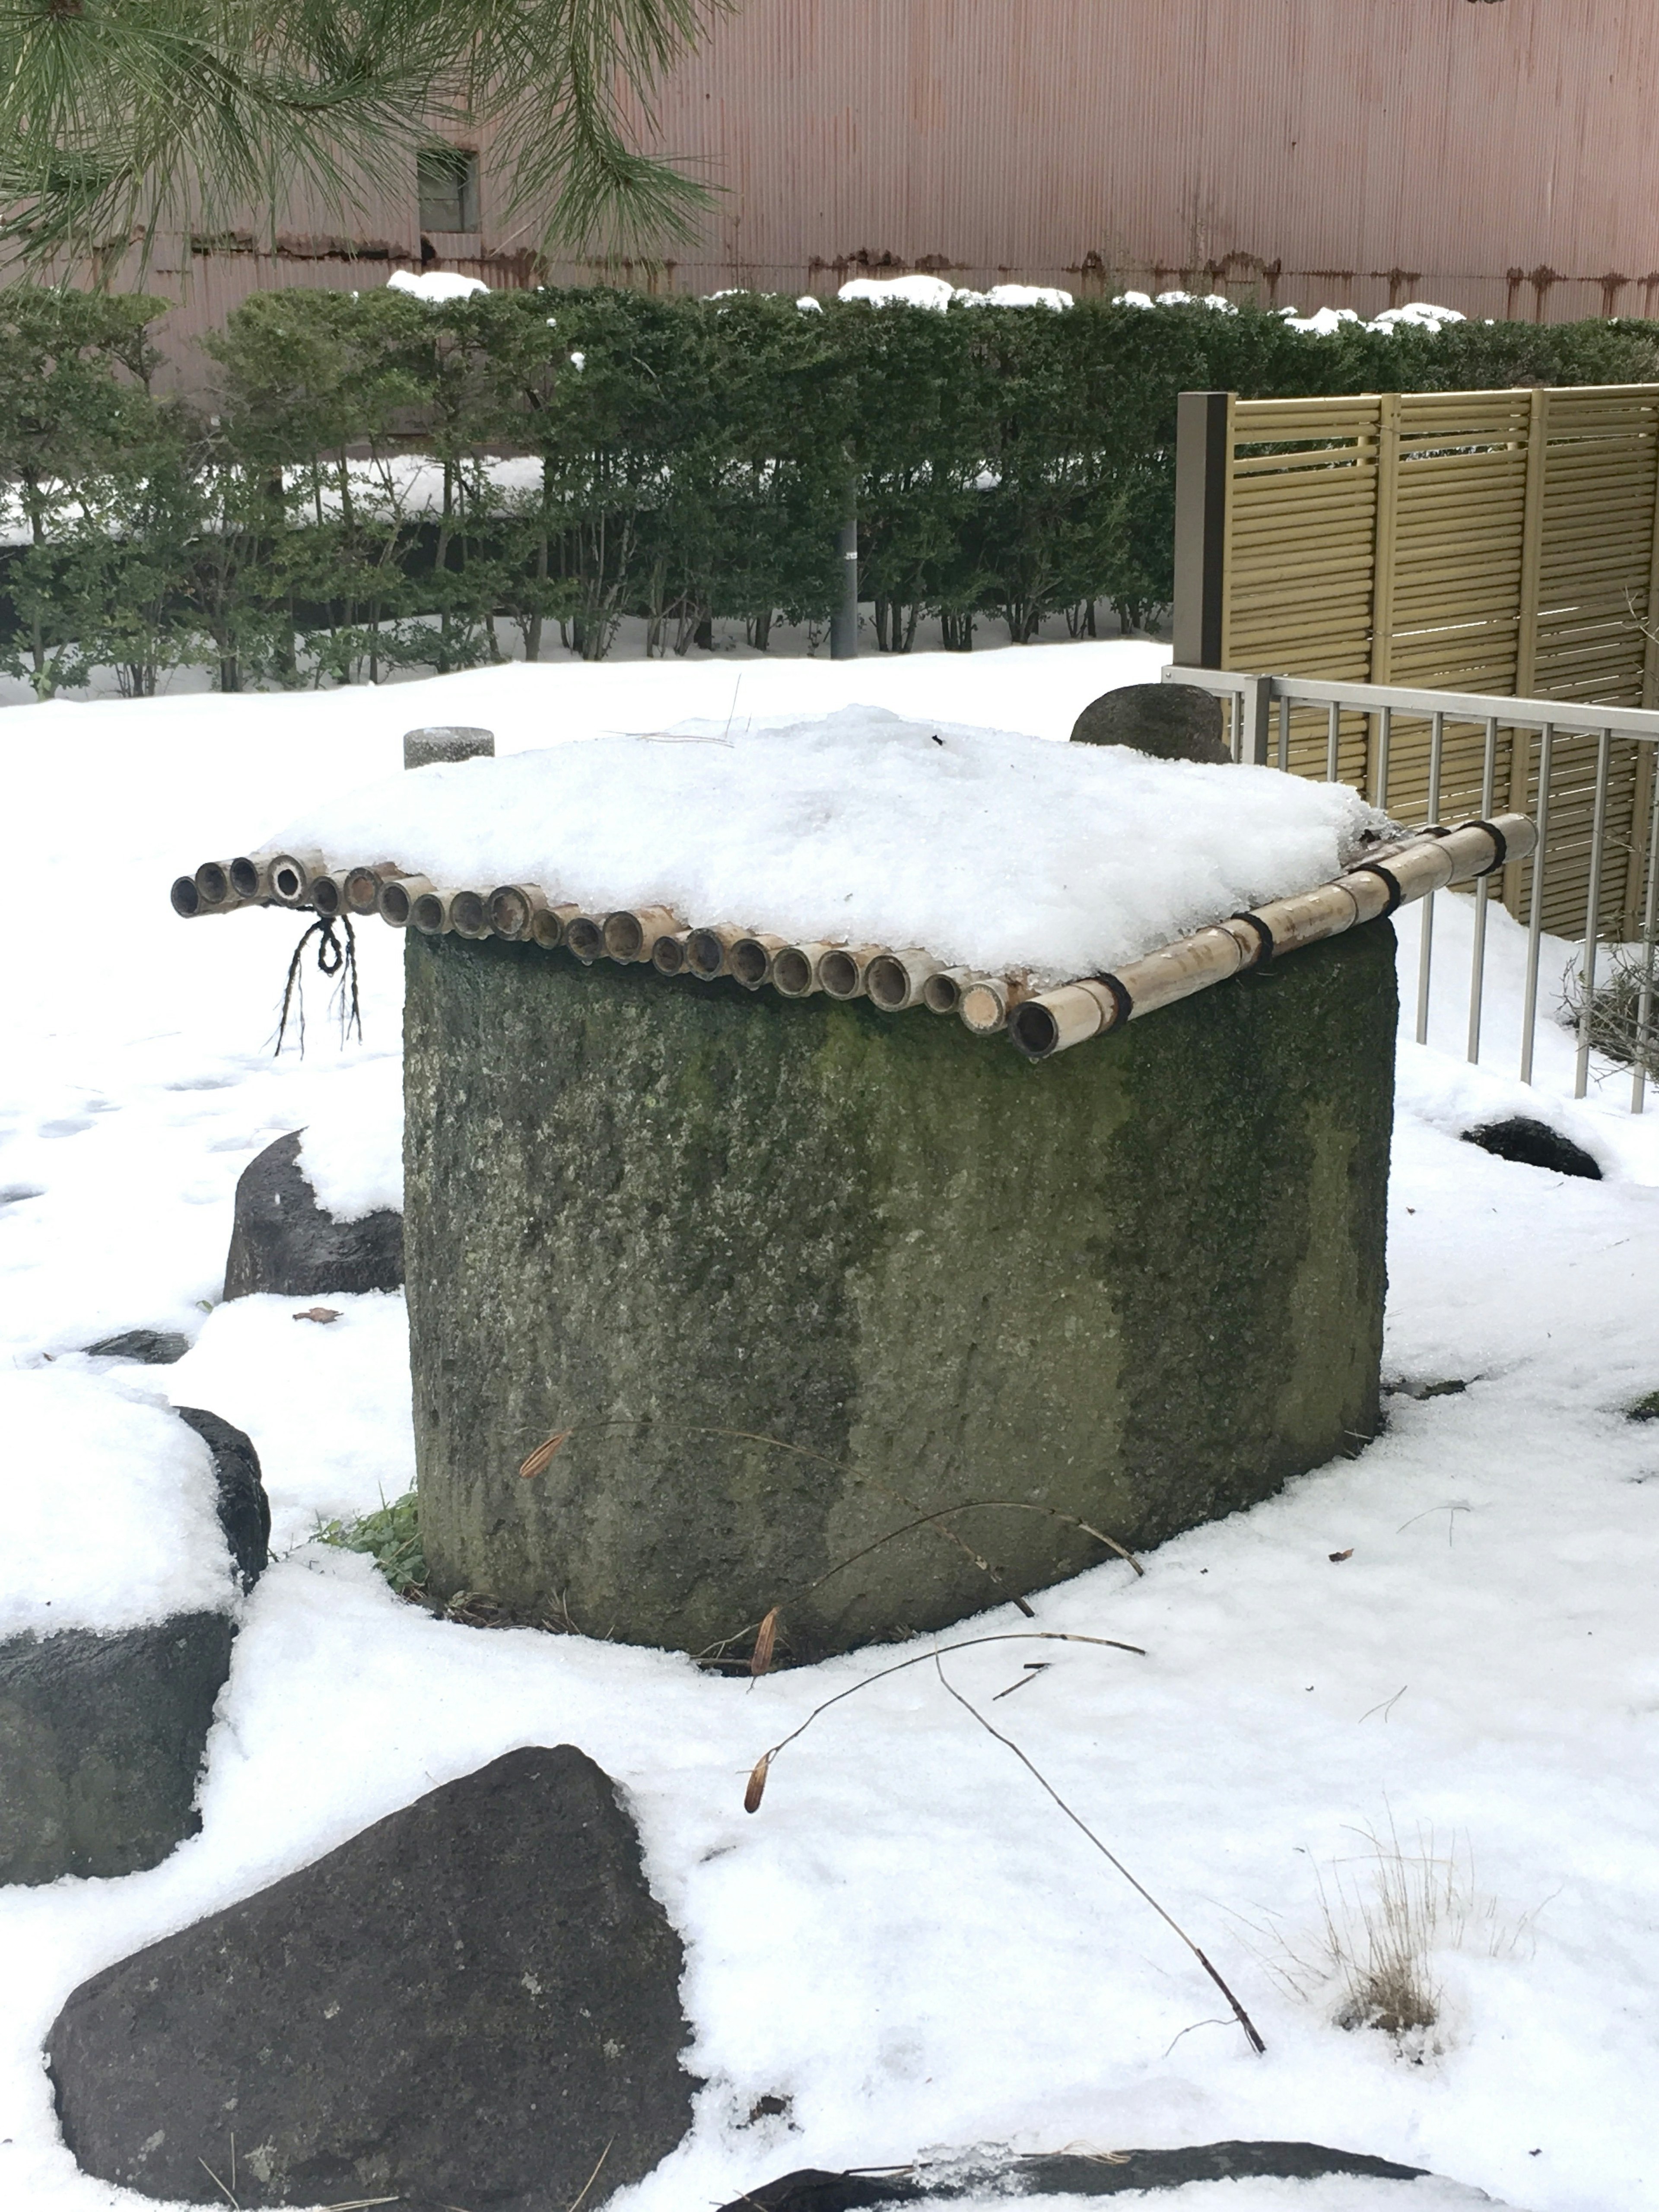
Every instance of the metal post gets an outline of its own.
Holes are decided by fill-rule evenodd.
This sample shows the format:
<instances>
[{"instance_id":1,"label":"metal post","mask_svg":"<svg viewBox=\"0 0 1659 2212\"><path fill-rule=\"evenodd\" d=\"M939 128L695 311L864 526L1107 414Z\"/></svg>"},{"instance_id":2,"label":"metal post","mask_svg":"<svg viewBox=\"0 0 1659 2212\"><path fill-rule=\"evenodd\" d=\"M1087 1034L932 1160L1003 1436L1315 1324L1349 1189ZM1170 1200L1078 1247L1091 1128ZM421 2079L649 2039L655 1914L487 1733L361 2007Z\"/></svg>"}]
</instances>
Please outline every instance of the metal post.
<instances>
[{"instance_id":1,"label":"metal post","mask_svg":"<svg viewBox=\"0 0 1659 2212\"><path fill-rule=\"evenodd\" d=\"M858 529L856 503L856 477L848 478L845 518L837 531L836 547L842 580L841 603L830 618L830 656L833 660L846 660L858 658Z\"/></svg>"},{"instance_id":2,"label":"metal post","mask_svg":"<svg viewBox=\"0 0 1659 2212\"><path fill-rule=\"evenodd\" d=\"M1184 392L1178 397L1174 577L1173 659L1178 666L1218 669L1223 666L1227 501L1231 459L1231 394L1223 392Z\"/></svg>"}]
</instances>

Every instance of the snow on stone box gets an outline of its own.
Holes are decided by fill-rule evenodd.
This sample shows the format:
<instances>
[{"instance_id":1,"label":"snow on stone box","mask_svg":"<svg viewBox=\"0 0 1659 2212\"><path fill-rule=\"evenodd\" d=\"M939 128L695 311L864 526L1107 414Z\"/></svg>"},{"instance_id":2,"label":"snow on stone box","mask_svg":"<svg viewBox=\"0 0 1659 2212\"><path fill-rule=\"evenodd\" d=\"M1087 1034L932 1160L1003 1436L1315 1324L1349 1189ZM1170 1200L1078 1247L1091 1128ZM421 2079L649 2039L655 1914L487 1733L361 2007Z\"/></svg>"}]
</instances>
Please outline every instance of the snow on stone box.
<instances>
[{"instance_id":1,"label":"snow on stone box","mask_svg":"<svg viewBox=\"0 0 1659 2212\"><path fill-rule=\"evenodd\" d=\"M374 913L405 930L406 1244L422 1534L435 1590L486 1590L514 1613L645 1644L740 1655L773 1607L794 1657L943 1625L1249 1502L1372 1432L1376 1408L1395 1002L1389 911L1525 850L1530 826L1513 817L1403 842L1355 793L1258 769L1177 762L851 710L820 722L735 732L704 725L426 769L322 805L275 847L201 868L173 886L181 913L259 901L313 910L319 927Z\"/></svg>"}]
</instances>

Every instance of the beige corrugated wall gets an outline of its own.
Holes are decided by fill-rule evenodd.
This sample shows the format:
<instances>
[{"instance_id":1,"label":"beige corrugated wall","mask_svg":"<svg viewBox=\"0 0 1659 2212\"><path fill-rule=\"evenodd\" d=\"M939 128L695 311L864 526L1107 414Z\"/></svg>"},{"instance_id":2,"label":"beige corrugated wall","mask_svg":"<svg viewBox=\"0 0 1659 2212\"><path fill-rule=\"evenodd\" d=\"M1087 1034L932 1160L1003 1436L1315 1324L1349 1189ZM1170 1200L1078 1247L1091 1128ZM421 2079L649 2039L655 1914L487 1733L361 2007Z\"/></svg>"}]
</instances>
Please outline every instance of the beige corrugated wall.
<instances>
[{"instance_id":1,"label":"beige corrugated wall","mask_svg":"<svg viewBox=\"0 0 1659 2212\"><path fill-rule=\"evenodd\" d=\"M732 284L827 292L852 273L924 268L976 286L1009 277L1087 289L1217 290L1282 304L1376 309L1417 296L1495 318L1659 313L1659 0L747 0L662 91L651 142L721 190L702 239L653 266L556 263L554 278L615 277L698 292ZM422 258L412 176L408 194L368 209L350 234L376 249L368 262L343 258L319 210L284 210L278 252L232 240L181 270L179 252L159 258L165 284L185 295L166 337L174 350L252 288L285 283L364 284ZM427 258L507 283L533 279L524 226L503 223L486 172L481 234L428 240Z\"/></svg>"}]
</instances>

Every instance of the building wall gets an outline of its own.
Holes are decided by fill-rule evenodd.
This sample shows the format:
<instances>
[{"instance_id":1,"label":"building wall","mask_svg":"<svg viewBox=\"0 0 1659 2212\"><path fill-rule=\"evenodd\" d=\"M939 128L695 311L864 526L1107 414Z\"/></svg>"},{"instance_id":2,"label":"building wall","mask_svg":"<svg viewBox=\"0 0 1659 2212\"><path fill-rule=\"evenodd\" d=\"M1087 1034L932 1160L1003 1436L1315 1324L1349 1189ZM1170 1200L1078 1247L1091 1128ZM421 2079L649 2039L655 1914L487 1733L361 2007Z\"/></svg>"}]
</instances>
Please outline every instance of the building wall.
<instances>
[{"instance_id":1,"label":"building wall","mask_svg":"<svg viewBox=\"0 0 1659 2212\"><path fill-rule=\"evenodd\" d=\"M696 292L735 284L826 294L852 274L927 269L976 286L1010 277L1088 290L1213 289L1279 305L1380 307L1424 296L1478 315L1556 319L1596 313L1659 314L1659 8L1649 0L747 0L664 88L642 136L719 191L700 237L653 265L555 262L545 272L559 282L609 277ZM480 234L421 241L415 192L368 209L348 240L320 210L285 210L276 252L228 238L155 280L183 295L166 340L174 350L256 286L293 283L364 285L423 258L501 283L534 282L540 270L525 225L502 222L486 155Z\"/></svg>"}]
</instances>

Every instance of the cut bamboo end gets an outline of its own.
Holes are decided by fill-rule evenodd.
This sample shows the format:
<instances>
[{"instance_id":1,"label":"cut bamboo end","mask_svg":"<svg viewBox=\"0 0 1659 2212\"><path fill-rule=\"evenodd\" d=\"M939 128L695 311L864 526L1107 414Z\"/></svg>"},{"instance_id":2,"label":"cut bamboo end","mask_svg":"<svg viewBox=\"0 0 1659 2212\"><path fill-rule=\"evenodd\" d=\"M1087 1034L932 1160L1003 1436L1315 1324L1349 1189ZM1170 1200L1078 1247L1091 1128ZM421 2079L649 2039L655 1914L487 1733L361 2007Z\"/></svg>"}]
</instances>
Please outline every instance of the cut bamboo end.
<instances>
[{"instance_id":1,"label":"cut bamboo end","mask_svg":"<svg viewBox=\"0 0 1659 2212\"><path fill-rule=\"evenodd\" d=\"M194 918L202 911L200 896L195 877L191 875L181 875L173 880L170 889L170 902L174 912L182 918Z\"/></svg>"},{"instance_id":2,"label":"cut bamboo end","mask_svg":"<svg viewBox=\"0 0 1659 2212\"><path fill-rule=\"evenodd\" d=\"M308 902L319 915L331 920L341 914L343 900L343 878L332 873L325 872L313 878L308 886Z\"/></svg>"},{"instance_id":3,"label":"cut bamboo end","mask_svg":"<svg viewBox=\"0 0 1659 2212\"><path fill-rule=\"evenodd\" d=\"M262 853L234 858L228 866L232 887L241 899L250 901L269 896L269 871L271 855Z\"/></svg>"},{"instance_id":4,"label":"cut bamboo end","mask_svg":"<svg viewBox=\"0 0 1659 2212\"><path fill-rule=\"evenodd\" d=\"M1036 1062L1085 1042L1127 1020L1132 1009L1128 994L1116 978L1088 979L1024 999L1012 1011L1007 1025L1010 1039L1024 1057Z\"/></svg>"},{"instance_id":5,"label":"cut bamboo end","mask_svg":"<svg viewBox=\"0 0 1659 2212\"><path fill-rule=\"evenodd\" d=\"M434 936L449 933L454 929L453 906L458 894L448 890L428 889L415 899L410 908L409 924L422 934Z\"/></svg>"},{"instance_id":6,"label":"cut bamboo end","mask_svg":"<svg viewBox=\"0 0 1659 2212\"><path fill-rule=\"evenodd\" d=\"M972 979L969 971L960 968L937 969L927 976L922 986L922 1000L929 1011L937 1014L948 1015L958 1012L963 991Z\"/></svg>"},{"instance_id":7,"label":"cut bamboo end","mask_svg":"<svg viewBox=\"0 0 1659 2212\"><path fill-rule=\"evenodd\" d=\"M823 957L835 948L825 943L812 941L804 944L785 944L773 958L771 979L774 988L785 998L799 999L813 994L820 988L818 969Z\"/></svg>"},{"instance_id":8,"label":"cut bamboo end","mask_svg":"<svg viewBox=\"0 0 1659 2212\"><path fill-rule=\"evenodd\" d=\"M667 977L677 976L687 972L686 949L691 932L683 930L657 937L651 948L650 961L657 972Z\"/></svg>"},{"instance_id":9,"label":"cut bamboo end","mask_svg":"<svg viewBox=\"0 0 1659 2212\"><path fill-rule=\"evenodd\" d=\"M453 893L450 902L450 924L456 933L470 940L481 940L493 934L488 901L483 895L470 889Z\"/></svg>"},{"instance_id":10,"label":"cut bamboo end","mask_svg":"<svg viewBox=\"0 0 1659 2212\"><path fill-rule=\"evenodd\" d=\"M563 922L563 942L567 949L585 965L591 965L604 955L605 950L602 921L579 909Z\"/></svg>"},{"instance_id":11,"label":"cut bamboo end","mask_svg":"<svg viewBox=\"0 0 1659 2212\"><path fill-rule=\"evenodd\" d=\"M230 881L231 862L205 861L196 869L193 878L201 910L209 911L223 906L228 900L241 903Z\"/></svg>"},{"instance_id":12,"label":"cut bamboo end","mask_svg":"<svg viewBox=\"0 0 1659 2212\"><path fill-rule=\"evenodd\" d=\"M820 986L829 996L847 1002L864 994L869 965L885 950L880 946L866 945L856 946L837 946L824 953L818 965Z\"/></svg>"},{"instance_id":13,"label":"cut bamboo end","mask_svg":"<svg viewBox=\"0 0 1659 2212\"><path fill-rule=\"evenodd\" d=\"M746 933L738 929L722 927L694 928L689 933L685 950L686 965L702 980L711 981L727 972L727 962L730 947Z\"/></svg>"},{"instance_id":14,"label":"cut bamboo end","mask_svg":"<svg viewBox=\"0 0 1659 2212\"><path fill-rule=\"evenodd\" d=\"M771 976L775 957L786 948L784 939L769 933L753 933L738 938L727 949L727 972L744 988L754 991L765 984Z\"/></svg>"},{"instance_id":15,"label":"cut bamboo end","mask_svg":"<svg viewBox=\"0 0 1659 2212\"><path fill-rule=\"evenodd\" d=\"M530 936L532 942L544 950L554 950L562 943L567 926L580 915L580 909L573 903L562 902L557 904L544 904L532 909L530 926Z\"/></svg>"},{"instance_id":16,"label":"cut bamboo end","mask_svg":"<svg viewBox=\"0 0 1659 2212\"><path fill-rule=\"evenodd\" d=\"M429 879L422 875L406 875L388 879L380 884L377 897L377 908L381 918L392 927L403 929L409 926L414 904L422 896L436 890Z\"/></svg>"},{"instance_id":17,"label":"cut bamboo end","mask_svg":"<svg viewBox=\"0 0 1659 2212\"><path fill-rule=\"evenodd\" d=\"M345 910L354 916L365 917L376 913L380 890L383 882L397 877L402 873L396 863L388 861L371 866L359 866L349 869L341 879L342 899Z\"/></svg>"},{"instance_id":18,"label":"cut bamboo end","mask_svg":"<svg viewBox=\"0 0 1659 2212\"><path fill-rule=\"evenodd\" d=\"M531 935L533 916L548 904L543 893L534 887L512 884L495 887L486 902L492 932L511 941L520 941Z\"/></svg>"},{"instance_id":19,"label":"cut bamboo end","mask_svg":"<svg viewBox=\"0 0 1659 2212\"><path fill-rule=\"evenodd\" d=\"M268 885L270 894L283 905L296 906L307 903L309 883L325 870L322 855L316 853L293 854L285 852L276 854L269 864Z\"/></svg>"},{"instance_id":20,"label":"cut bamboo end","mask_svg":"<svg viewBox=\"0 0 1659 2212\"><path fill-rule=\"evenodd\" d=\"M1025 994L1012 980L980 975L965 980L960 992L957 1012L964 1024L975 1035L995 1035L1006 1027L1012 1010Z\"/></svg>"},{"instance_id":21,"label":"cut bamboo end","mask_svg":"<svg viewBox=\"0 0 1659 2212\"><path fill-rule=\"evenodd\" d=\"M601 927L605 952L612 959L625 963L648 962L654 945L659 937L678 933L682 927L676 916L667 908L657 906L635 909L621 909L606 915Z\"/></svg>"},{"instance_id":22,"label":"cut bamboo end","mask_svg":"<svg viewBox=\"0 0 1659 2212\"><path fill-rule=\"evenodd\" d=\"M866 975L866 992L873 1002L885 1012L895 1012L909 1009L922 1001L927 979L938 970L938 963L920 948L896 952L882 952L870 961Z\"/></svg>"}]
</instances>

